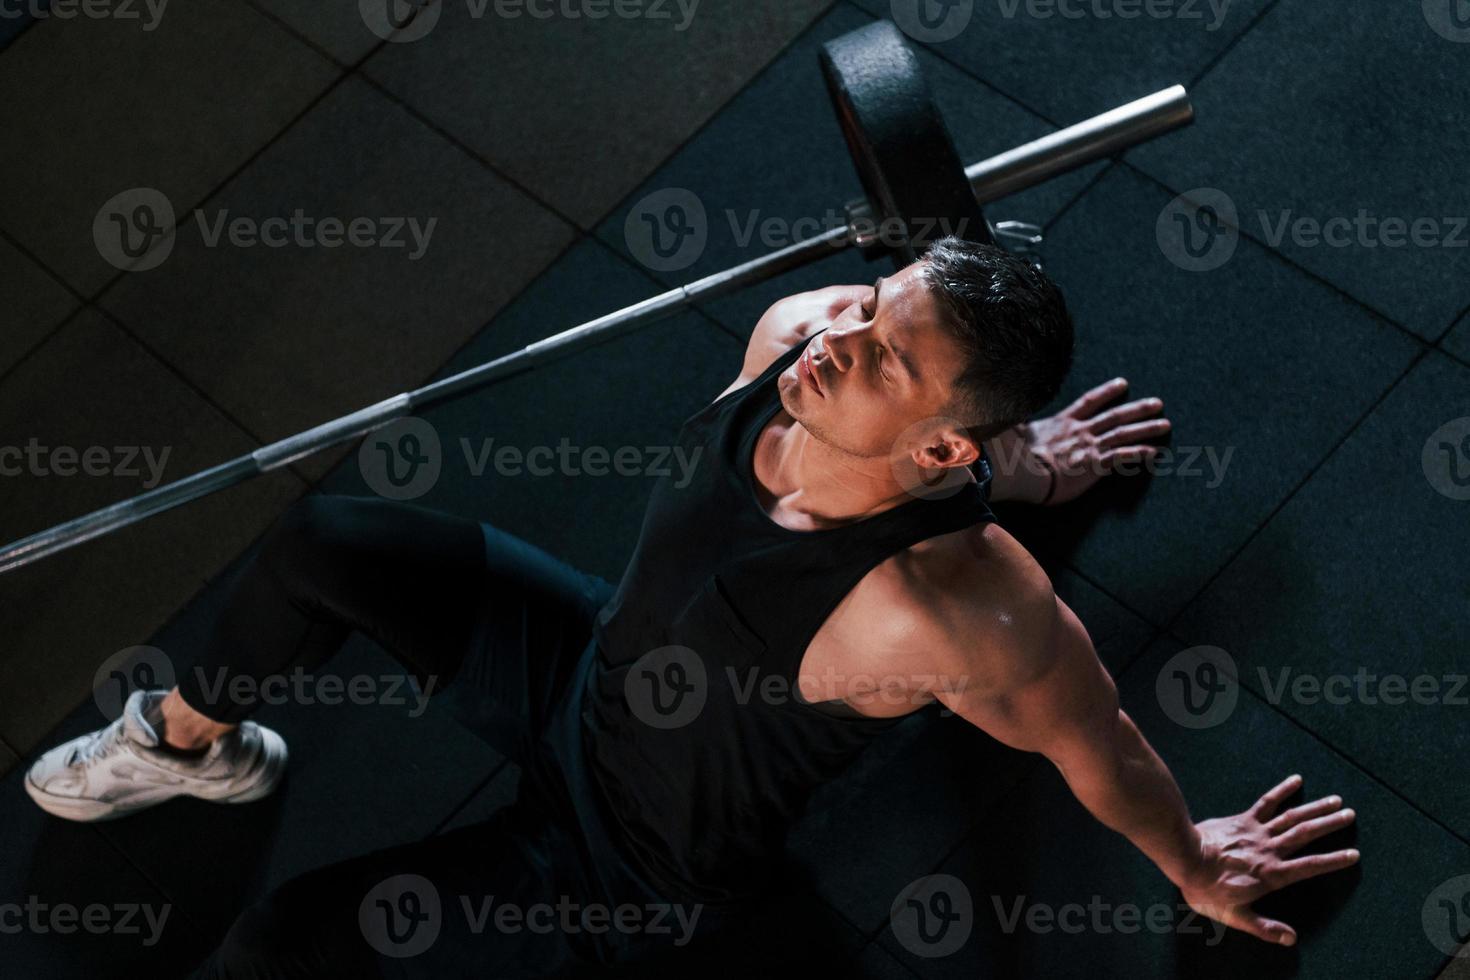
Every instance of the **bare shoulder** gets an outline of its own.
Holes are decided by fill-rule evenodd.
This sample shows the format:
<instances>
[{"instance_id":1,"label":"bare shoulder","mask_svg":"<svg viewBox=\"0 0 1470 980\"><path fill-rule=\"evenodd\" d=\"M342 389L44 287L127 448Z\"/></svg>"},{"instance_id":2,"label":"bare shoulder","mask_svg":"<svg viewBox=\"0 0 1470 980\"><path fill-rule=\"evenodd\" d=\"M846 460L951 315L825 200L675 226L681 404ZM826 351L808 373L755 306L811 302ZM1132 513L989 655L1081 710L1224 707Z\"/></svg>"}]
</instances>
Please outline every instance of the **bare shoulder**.
<instances>
[{"instance_id":1,"label":"bare shoulder","mask_svg":"<svg viewBox=\"0 0 1470 980\"><path fill-rule=\"evenodd\" d=\"M997 522L987 522L922 542L886 563L909 614L910 639L921 644L936 671L986 677L997 686L1009 686L1047 672L1045 658L1060 622L1059 603L1048 575L1033 556Z\"/></svg>"},{"instance_id":2,"label":"bare shoulder","mask_svg":"<svg viewBox=\"0 0 1470 980\"><path fill-rule=\"evenodd\" d=\"M860 298L871 287L838 285L792 295L776 302L763 314L750 337L739 376L717 397L722 397L752 382L786 351L828 325L844 309Z\"/></svg>"}]
</instances>

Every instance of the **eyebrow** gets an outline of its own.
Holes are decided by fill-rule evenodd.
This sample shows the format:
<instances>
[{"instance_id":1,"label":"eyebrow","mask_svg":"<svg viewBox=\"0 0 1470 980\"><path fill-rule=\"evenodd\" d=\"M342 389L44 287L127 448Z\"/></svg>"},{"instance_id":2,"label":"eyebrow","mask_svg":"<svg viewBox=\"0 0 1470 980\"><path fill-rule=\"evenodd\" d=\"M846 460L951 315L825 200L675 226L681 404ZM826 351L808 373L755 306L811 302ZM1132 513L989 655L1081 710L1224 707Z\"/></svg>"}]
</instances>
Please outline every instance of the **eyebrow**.
<instances>
[{"instance_id":1,"label":"eyebrow","mask_svg":"<svg viewBox=\"0 0 1470 980\"><path fill-rule=\"evenodd\" d=\"M906 371L912 383L919 384L921 379L914 363L906 351L898 347L890 337L888 344ZM876 313L880 298L882 285L885 281L884 277L879 276L874 283L875 295L874 309Z\"/></svg>"}]
</instances>

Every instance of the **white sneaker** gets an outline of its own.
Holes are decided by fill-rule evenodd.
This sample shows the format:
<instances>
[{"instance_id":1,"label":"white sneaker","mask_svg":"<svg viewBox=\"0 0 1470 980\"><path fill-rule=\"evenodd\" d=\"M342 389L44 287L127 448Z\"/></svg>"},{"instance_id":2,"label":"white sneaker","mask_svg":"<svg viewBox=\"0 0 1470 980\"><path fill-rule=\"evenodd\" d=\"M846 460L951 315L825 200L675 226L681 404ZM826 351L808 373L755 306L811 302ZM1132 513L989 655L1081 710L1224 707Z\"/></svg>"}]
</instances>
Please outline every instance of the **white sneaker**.
<instances>
[{"instance_id":1,"label":"white sneaker","mask_svg":"<svg viewBox=\"0 0 1470 980\"><path fill-rule=\"evenodd\" d=\"M42 755L28 771L24 784L29 795L43 809L56 816L74 821L92 821L116 818L185 794L217 802L240 803L259 799L272 793L284 773L287 757L285 741L275 732L248 720L213 742L204 754L191 758L160 749L161 703L167 691L136 691L129 697L122 716L103 729L62 744Z\"/></svg>"}]
</instances>

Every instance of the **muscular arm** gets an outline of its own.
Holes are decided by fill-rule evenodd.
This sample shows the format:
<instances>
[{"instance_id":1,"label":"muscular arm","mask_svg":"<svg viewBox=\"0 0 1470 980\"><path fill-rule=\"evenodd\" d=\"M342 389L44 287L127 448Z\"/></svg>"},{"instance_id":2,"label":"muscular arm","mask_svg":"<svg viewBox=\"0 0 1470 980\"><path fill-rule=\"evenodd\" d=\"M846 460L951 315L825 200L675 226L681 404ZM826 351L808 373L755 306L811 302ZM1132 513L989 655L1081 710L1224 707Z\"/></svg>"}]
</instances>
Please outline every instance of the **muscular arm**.
<instances>
[{"instance_id":1,"label":"muscular arm","mask_svg":"<svg viewBox=\"0 0 1470 980\"><path fill-rule=\"evenodd\" d=\"M1052 593L1049 581L1012 540L997 531L991 559L969 563L951 578L956 585L939 598L937 622L947 622L942 636L930 645L941 651L942 677L936 696L951 709L1002 742L1022 750L1042 753L1055 765L1076 797L1098 820L1127 837L1178 886L1191 909L1268 942L1292 945L1297 937L1290 925L1264 917L1251 907L1257 899L1290 884L1349 867L1359 860L1356 849L1297 855L1307 844L1351 825L1356 815L1334 795L1287 809L1284 802L1303 786L1300 775L1289 776L1240 813L1193 823L1180 790L1162 761L1119 705L1116 690L1078 618ZM962 683L972 672L988 680L979 686Z\"/></svg>"},{"instance_id":2,"label":"muscular arm","mask_svg":"<svg viewBox=\"0 0 1470 980\"><path fill-rule=\"evenodd\" d=\"M1033 582L1026 595L1008 602L1010 623L1001 629L1005 642L1019 644L1028 654L999 689L961 690L957 696L942 694L939 698L955 712L1004 743L1021 750L1043 753L1058 770L1074 795L1100 822L1128 838L1176 884L1184 885L1199 865L1200 841L1177 783L1119 704L1115 684L1098 659L1087 632L1074 613L1046 587Z\"/></svg>"}]
</instances>

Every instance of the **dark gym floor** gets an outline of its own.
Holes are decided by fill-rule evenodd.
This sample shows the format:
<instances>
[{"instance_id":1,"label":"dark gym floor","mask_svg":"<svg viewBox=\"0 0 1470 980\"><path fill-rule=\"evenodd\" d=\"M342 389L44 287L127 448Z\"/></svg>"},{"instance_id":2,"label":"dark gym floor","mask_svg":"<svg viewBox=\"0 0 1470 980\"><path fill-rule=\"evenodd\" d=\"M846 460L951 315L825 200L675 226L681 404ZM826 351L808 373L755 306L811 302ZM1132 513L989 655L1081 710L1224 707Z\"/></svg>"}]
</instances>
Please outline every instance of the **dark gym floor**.
<instances>
[{"instance_id":1,"label":"dark gym floor","mask_svg":"<svg viewBox=\"0 0 1470 980\"><path fill-rule=\"evenodd\" d=\"M1176 17L1039 16L1050 6L981 2L964 32L926 46L923 64L967 162L1177 82L1188 85L1199 117L1193 127L991 206L988 215L1044 223L1048 269L1065 289L1079 326L1078 362L1063 399L1118 373L1166 401L1180 466L1054 511L1001 510L1087 625L1131 713L1178 778L1196 818L1235 812L1293 771L1311 796L1338 792L1358 811L1357 870L1286 891L1269 905L1302 936L1290 951L1174 921L1177 893L1130 844L1093 821L1043 760L1009 751L955 719L907 725L821 795L790 841L791 886L738 940L670 967L741 976L782 963L866 976L1433 977L1460 964L1447 951L1469 931L1470 785L1459 768L1470 743L1464 695L1470 502L1435 469L1441 427L1470 417L1470 253L1466 246L1470 31L1452 0L1236 0L1219 17L1208 3L1172 4ZM456 2L422 41L384 44L365 29L355 1L198 0L168 7L154 30L123 18L0 17L0 284L0 446L167 447L172 479L769 249L738 238L727 220L820 218L859 191L815 63L819 43L890 12L879 0L703 0L686 31L674 20L468 19ZM22 793L21 772L37 751L103 723L92 685L109 656L144 643L185 665L253 540L290 501L307 492L369 493L353 451L339 450L0 578L0 903L140 904L170 912L157 943L137 934L0 930L0 973L7 977L178 976L218 939L242 904L299 871L354 853L434 833L492 811L514 793L515 771L440 708L301 705L264 711L293 747L291 779L270 801L235 809L185 801L115 823L79 826L44 817ZM771 299L828 282L868 282L881 269L846 254L427 413L444 443L653 447L734 377L748 332ZM134 186L161 189L180 213L438 216L422 262L388 249L210 248L187 220L169 259L152 272L118 273L93 246L92 219L107 198ZM477 477L450 451L440 479L418 502L491 521L613 581L635 539L647 477ZM708 247L692 268L654 273L629 253L623 220L644 195L670 186L695 191L711 216ZM30 475L0 479L0 538L10 540L142 490L139 478ZM973 933L949 956L919 957L889 929L889 906L910 881L936 872L960 877L974 899ZM1176 725L1158 683L1171 656L1199 644L1222 648L1239 668L1238 703L1218 725ZM1223 191L1238 212L1236 252L1218 268L1192 272L1160 243L1172 198L1204 187ZM1340 247L1275 230L1284 222L1360 215L1432 223L1438 245L1354 240ZM1436 679L1435 703L1301 697L1280 684L1366 675ZM1109 910L1073 929L1006 927L1016 904ZM331 665L342 674L393 674L383 652L357 639ZM1165 929L1119 929L1111 911L1168 909Z\"/></svg>"}]
</instances>

